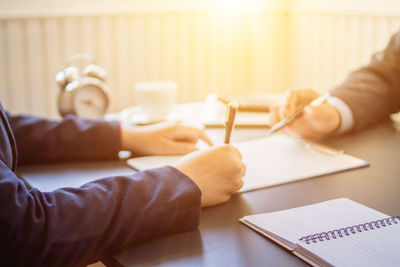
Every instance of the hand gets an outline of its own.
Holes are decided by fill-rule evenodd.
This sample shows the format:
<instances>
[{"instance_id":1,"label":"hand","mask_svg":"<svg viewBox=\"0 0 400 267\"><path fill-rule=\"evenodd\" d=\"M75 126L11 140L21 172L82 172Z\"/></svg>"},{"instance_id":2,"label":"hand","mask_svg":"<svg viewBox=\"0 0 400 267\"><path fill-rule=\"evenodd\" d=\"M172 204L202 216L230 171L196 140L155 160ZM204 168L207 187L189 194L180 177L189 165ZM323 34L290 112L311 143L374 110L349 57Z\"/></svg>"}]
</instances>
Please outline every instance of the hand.
<instances>
[{"instance_id":1,"label":"hand","mask_svg":"<svg viewBox=\"0 0 400 267\"><path fill-rule=\"evenodd\" d=\"M149 155L183 155L197 150L196 144L200 138L208 144L212 146L212 142L202 129L177 124L163 123L153 125L137 127L122 127L121 134L121 143L122 149L130 150L133 154L142 156Z\"/></svg>"},{"instance_id":2,"label":"hand","mask_svg":"<svg viewBox=\"0 0 400 267\"><path fill-rule=\"evenodd\" d=\"M322 104L314 106L307 106L300 117L295 120L284 128L285 131L292 135L310 139L320 139L333 133L340 127L340 115L336 108L328 103L324 102ZM271 124L273 125L280 121L280 120L293 114L299 109L303 107L319 96L320 95L311 89L292 89L287 92L284 98L281 102L274 105L271 109Z\"/></svg>"},{"instance_id":3,"label":"hand","mask_svg":"<svg viewBox=\"0 0 400 267\"><path fill-rule=\"evenodd\" d=\"M246 169L241 160L242 157L239 151L234 147L230 145L222 145L198 151L185 156L174 165L174 167L181 171L193 180L198 186L202 193L202 207L206 207L216 205L229 200L232 194L242 187L243 183L241 177L244 176Z\"/></svg>"}]
</instances>

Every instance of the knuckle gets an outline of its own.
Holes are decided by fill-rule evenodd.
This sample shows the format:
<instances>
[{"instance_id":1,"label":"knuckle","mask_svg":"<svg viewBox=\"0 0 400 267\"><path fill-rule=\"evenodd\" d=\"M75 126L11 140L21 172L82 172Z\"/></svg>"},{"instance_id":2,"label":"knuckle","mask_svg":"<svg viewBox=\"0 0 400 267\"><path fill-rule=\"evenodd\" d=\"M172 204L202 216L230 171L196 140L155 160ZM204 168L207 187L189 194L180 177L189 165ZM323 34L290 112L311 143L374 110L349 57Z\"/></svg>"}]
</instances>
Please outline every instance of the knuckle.
<instances>
[{"instance_id":1,"label":"knuckle","mask_svg":"<svg viewBox=\"0 0 400 267\"><path fill-rule=\"evenodd\" d=\"M240 178L236 189L237 190L238 190L243 187L244 181L241 179Z\"/></svg>"},{"instance_id":2,"label":"knuckle","mask_svg":"<svg viewBox=\"0 0 400 267\"><path fill-rule=\"evenodd\" d=\"M241 174L243 169L241 162L237 161L239 162L234 162L234 164L232 164L232 170L237 174Z\"/></svg>"},{"instance_id":3,"label":"knuckle","mask_svg":"<svg viewBox=\"0 0 400 267\"><path fill-rule=\"evenodd\" d=\"M242 165L242 176L244 176L246 174L247 168L245 164L243 162Z\"/></svg>"},{"instance_id":4,"label":"knuckle","mask_svg":"<svg viewBox=\"0 0 400 267\"><path fill-rule=\"evenodd\" d=\"M228 192L230 193L225 194L223 198L223 202L225 202L229 200L230 199L233 192Z\"/></svg>"},{"instance_id":5,"label":"knuckle","mask_svg":"<svg viewBox=\"0 0 400 267\"><path fill-rule=\"evenodd\" d=\"M220 148L223 153L227 153L228 154L233 152L234 150L233 146L232 146L228 144L223 144L225 145L221 145Z\"/></svg>"},{"instance_id":6,"label":"knuckle","mask_svg":"<svg viewBox=\"0 0 400 267\"><path fill-rule=\"evenodd\" d=\"M236 178L232 184L233 187L231 188L235 191L239 189L243 186L243 180L241 178L237 178L237 180Z\"/></svg>"}]
</instances>

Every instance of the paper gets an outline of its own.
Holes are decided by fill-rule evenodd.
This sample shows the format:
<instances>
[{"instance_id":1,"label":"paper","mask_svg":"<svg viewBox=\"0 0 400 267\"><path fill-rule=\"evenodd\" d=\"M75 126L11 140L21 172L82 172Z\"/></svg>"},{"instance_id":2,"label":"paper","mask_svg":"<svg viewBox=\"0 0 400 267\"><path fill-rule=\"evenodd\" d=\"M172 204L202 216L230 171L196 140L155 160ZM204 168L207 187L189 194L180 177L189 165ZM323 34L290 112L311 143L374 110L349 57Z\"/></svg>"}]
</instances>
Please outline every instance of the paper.
<instances>
[{"instance_id":1,"label":"paper","mask_svg":"<svg viewBox=\"0 0 400 267\"><path fill-rule=\"evenodd\" d=\"M207 96L204 106L202 117L202 124L206 127L224 127L225 123L226 108L226 104L219 101L217 95L211 94ZM265 112L250 112L238 111L235 121L235 127L269 127L270 125L269 113Z\"/></svg>"},{"instance_id":2,"label":"paper","mask_svg":"<svg viewBox=\"0 0 400 267\"><path fill-rule=\"evenodd\" d=\"M389 225L373 230L351 233L335 239L306 243L300 240L301 237L366 223L389 217L387 215L372 209L346 198L340 198L306 206L291 209L268 213L245 216L240 220L252 228L269 237L277 236L284 240L282 245L291 250L298 256L316 260L315 255L333 265L338 266L399 266L400 262L400 242L400 223ZM279 240L273 240L279 242Z\"/></svg>"},{"instance_id":3,"label":"paper","mask_svg":"<svg viewBox=\"0 0 400 267\"><path fill-rule=\"evenodd\" d=\"M297 139L281 134L275 134L271 136L233 144L239 149L243 156L243 161L246 165L247 170L243 179L244 185L238 192L244 192L294 181L365 166L370 165L366 161L323 147L319 147L314 143L307 143L301 139ZM133 158L128 160L128 164L132 167L138 170L142 170L159 167L166 165L170 165L178 160L179 156L168 157L164 156Z\"/></svg>"}]
</instances>

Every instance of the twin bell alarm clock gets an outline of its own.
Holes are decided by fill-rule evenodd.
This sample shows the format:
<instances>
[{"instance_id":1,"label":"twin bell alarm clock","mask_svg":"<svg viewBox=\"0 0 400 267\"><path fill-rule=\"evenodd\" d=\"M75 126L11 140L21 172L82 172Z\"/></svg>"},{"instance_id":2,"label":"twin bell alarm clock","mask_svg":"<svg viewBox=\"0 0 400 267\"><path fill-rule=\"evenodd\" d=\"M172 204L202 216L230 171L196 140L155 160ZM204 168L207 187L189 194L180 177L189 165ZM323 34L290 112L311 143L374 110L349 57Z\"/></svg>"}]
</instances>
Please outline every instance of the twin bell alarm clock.
<instances>
[{"instance_id":1,"label":"twin bell alarm clock","mask_svg":"<svg viewBox=\"0 0 400 267\"><path fill-rule=\"evenodd\" d=\"M58 96L58 110L62 117L71 114L81 118L94 119L103 118L107 111L110 103L108 92L109 91L105 81L106 73L103 67L96 63L91 55L81 54L69 58L68 62L56 76L57 83L61 89Z\"/></svg>"}]
</instances>

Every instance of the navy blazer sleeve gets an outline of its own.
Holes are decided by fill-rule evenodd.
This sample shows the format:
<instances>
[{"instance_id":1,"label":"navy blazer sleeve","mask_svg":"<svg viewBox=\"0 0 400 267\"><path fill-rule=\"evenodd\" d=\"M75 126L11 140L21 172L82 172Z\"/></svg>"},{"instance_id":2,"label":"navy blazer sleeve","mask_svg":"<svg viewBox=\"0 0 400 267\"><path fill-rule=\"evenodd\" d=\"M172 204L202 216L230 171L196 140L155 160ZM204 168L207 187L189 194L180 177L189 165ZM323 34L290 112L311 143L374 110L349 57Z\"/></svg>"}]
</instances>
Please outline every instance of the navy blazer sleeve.
<instances>
[{"instance_id":1,"label":"navy blazer sleeve","mask_svg":"<svg viewBox=\"0 0 400 267\"><path fill-rule=\"evenodd\" d=\"M120 124L116 122L109 122L98 120L85 120L79 119L74 116L67 116L62 120L52 120L25 115L13 115L7 114L8 120L10 124L17 143L18 155L18 160L19 164L29 164L89 160L116 159L118 155L118 150L120 147Z\"/></svg>"},{"instance_id":2,"label":"navy blazer sleeve","mask_svg":"<svg viewBox=\"0 0 400 267\"><path fill-rule=\"evenodd\" d=\"M195 229L198 225L201 203L200 199L201 195L200 191L193 181L177 170L172 167L167 167L141 172L131 176L123 176L107 178L86 184L79 188L65 188L56 190L52 192L41 192L35 188L28 192L26 187L4 163L0 160L0 202L2 206L0 214L0 266L82 266L99 260L106 255L113 253L125 246L135 244L158 236Z\"/></svg>"},{"instance_id":3,"label":"navy blazer sleeve","mask_svg":"<svg viewBox=\"0 0 400 267\"><path fill-rule=\"evenodd\" d=\"M0 119L4 122L0 126L0 200L0 266L84 266L99 260L106 255L112 254L126 246L142 242L158 236L195 229L198 225L201 203L201 192L193 181L175 168L166 166L162 168L142 172L129 176L120 176L105 178L86 184L79 188L63 188L50 192L42 192L34 188L29 191L12 169L11 149L14 138L8 130L9 125L4 116L0 105ZM119 124L97 121L83 121L73 117L68 117L61 121L54 121L26 116L13 116L7 115L14 134L22 163L29 163L115 158L119 147Z\"/></svg>"},{"instance_id":4,"label":"navy blazer sleeve","mask_svg":"<svg viewBox=\"0 0 400 267\"><path fill-rule=\"evenodd\" d=\"M397 32L391 39L387 46L383 51L378 53L373 56L369 64L349 74L347 78L343 83L332 90L331 94L340 98L348 104L354 116L354 125L353 130L358 130L377 123L389 117L389 114L399 111L400 107L400 32Z\"/></svg>"}]
</instances>

